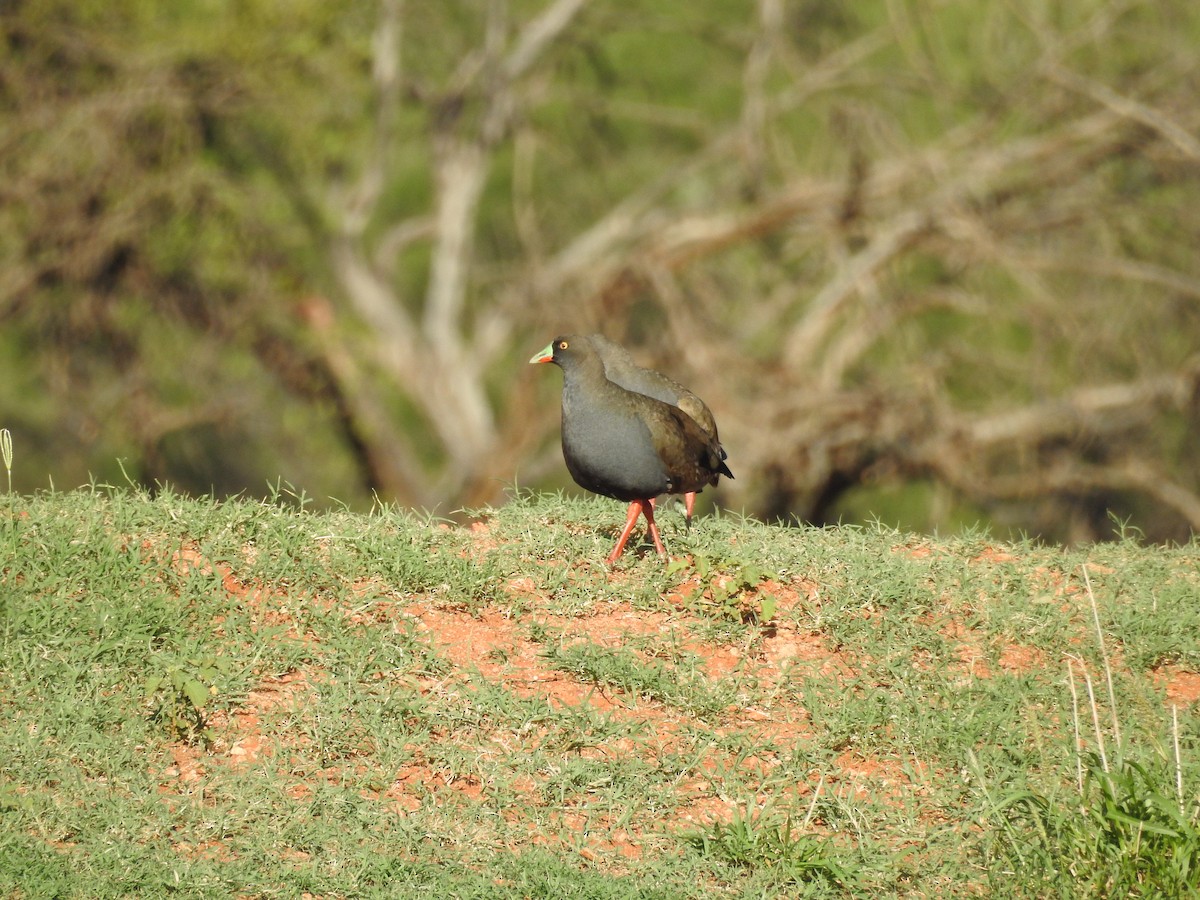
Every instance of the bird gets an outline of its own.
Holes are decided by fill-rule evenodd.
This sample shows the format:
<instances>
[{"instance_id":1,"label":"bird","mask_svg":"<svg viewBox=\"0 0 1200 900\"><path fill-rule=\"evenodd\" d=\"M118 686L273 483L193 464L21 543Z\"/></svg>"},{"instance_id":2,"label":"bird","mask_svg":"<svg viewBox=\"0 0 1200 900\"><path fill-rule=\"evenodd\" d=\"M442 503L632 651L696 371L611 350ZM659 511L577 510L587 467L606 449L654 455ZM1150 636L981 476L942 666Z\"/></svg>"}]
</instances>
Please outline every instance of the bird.
<instances>
[{"instance_id":1,"label":"bird","mask_svg":"<svg viewBox=\"0 0 1200 900\"><path fill-rule=\"evenodd\" d=\"M667 556L654 517L654 499L663 494L699 492L706 486L717 484L720 476L734 477L724 461L719 442L682 409L651 396L624 388L606 376L603 360L593 341L584 335L560 335L530 359L530 364L554 363L563 371L562 410L562 450L567 469L577 484L591 492L630 503L625 525L607 561L611 565L619 558L640 516L644 516L658 555Z\"/></svg>"},{"instance_id":2,"label":"bird","mask_svg":"<svg viewBox=\"0 0 1200 900\"><path fill-rule=\"evenodd\" d=\"M625 389L646 395L680 408L718 442L722 461L728 457L720 445L717 425L713 414L704 401L688 389L664 374L638 365L626 349L602 334L595 333L586 336L601 357L607 378ZM684 497L686 527L690 529L694 508L696 492L685 492Z\"/></svg>"}]
</instances>

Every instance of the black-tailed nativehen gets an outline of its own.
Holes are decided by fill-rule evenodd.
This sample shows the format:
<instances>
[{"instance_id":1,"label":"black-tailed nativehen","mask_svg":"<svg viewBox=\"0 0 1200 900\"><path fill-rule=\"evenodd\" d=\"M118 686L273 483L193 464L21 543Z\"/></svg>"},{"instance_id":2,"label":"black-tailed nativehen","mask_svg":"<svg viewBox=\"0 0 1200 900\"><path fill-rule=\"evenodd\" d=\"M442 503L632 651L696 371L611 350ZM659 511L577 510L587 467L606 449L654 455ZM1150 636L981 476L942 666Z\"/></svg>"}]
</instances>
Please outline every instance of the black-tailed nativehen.
<instances>
[{"instance_id":1,"label":"black-tailed nativehen","mask_svg":"<svg viewBox=\"0 0 1200 900\"><path fill-rule=\"evenodd\" d=\"M606 376L609 380L629 390L649 396L682 409L718 442L722 461L727 458L724 448L720 447L718 429L714 416L704 401L688 389L663 373L638 365L626 349L599 333L586 336L590 343L595 347L603 362ZM696 492L684 493L686 522L689 529L693 514Z\"/></svg>"},{"instance_id":2,"label":"black-tailed nativehen","mask_svg":"<svg viewBox=\"0 0 1200 900\"><path fill-rule=\"evenodd\" d=\"M606 376L604 363L594 342L585 335L567 335L558 337L531 359L530 363L555 363L563 372L562 413L562 450L568 470L580 487L630 504L626 523L608 560L611 564L619 557L640 515L646 517L648 530L659 555L667 555L654 519L653 502L661 494L700 492L705 486L716 485L721 475L732 478L717 439L678 406L621 386Z\"/></svg>"}]
</instances>

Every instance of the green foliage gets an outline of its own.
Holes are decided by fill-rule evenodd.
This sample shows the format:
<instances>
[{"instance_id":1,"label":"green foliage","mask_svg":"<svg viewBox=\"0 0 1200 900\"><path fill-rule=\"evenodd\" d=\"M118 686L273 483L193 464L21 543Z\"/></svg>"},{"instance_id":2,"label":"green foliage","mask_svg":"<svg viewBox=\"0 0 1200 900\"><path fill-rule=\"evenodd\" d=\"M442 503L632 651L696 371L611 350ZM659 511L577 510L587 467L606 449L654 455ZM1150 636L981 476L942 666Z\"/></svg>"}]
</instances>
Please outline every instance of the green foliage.
<instances>
[{"instance_id":1,"label":"green foliage","mask_svg":"<svg viewBox=\"0 0 1200 900\"><path fill-rule=\"evenodd\" d=\"M130 470L146 484L170 469L176 483L229 494L263 482L258 464L299 442L336 474L336 443L312 441L314 418L306 413L302 429L282 416L265 429L210 413L238 398L282 410L288 391L320 395L319 377L298 346L292 299L301 284L319 282L322 270L308 249L321 226L303 200L302 170L344 160L358 130L350 123L361 42L370 38L359 11L332 12L320 4L227 3L154 5L131 0L108 4L51 2L9 4L0 16L0 32L13 51L0 64L6 122L3 173L6 191L0 229L5 268L21 274L0 291L0 306L12 314L0 340L0 393L15 429L48 463L46 471L24 472L26 487L44 483L45 474L72 485L111 470L114 456L131 459ZM58 391L89 400L72 404L83 418L78 429L63 430ZM163 430L152 425L147 409L199 410ZM131 393L114 385L133 372L142 387ZM13 304L13 293L32 290L37 300ZM315 469L309 482L339 493ZM127 401L133 392L146 405L138 411Z\"/></svg>"},{"instance_id":2,"label":"green foliage","mask_svg":"<svg viewBox=\"0 0 1200 900\"><path fill-rule=\"evenodd\" d=\"M1104 6L989 0L973 5L592 1L526 72L509 73L503 56L519 48L548 3L204 2L48 0L5 4L0 16L0 99L6 127L0 141L0 405L28 458L45 462L15 472L18 489L117 478L116 457L145 486L166 480L194 493L257 494L279 471L313 495L359 509L409 488L431 507L494 496L551 432L553 418L513 375L515 347L563 310L668 349L663 335L704 335L715 348L695 358L741 358L745 371L690 373L720 379L727 407L758 403L778 373L836 406L861 389L881 412L899 399L955 417L1057 397L1075 386L1154 377L1185 364L1197 345L1196 272L1194 61L1200 18L1188 0ZM734 486L748 507L827 521L879 517L911 527L958 531L979 520L1062 539L1116 507L1158 540L1186 537L1187 522L1154 492L1126 490L1121 465L1131 458L1195 491L1195 419L1185 405L1165 401L1018 446L1002 445L949 480L945 460L896 467L888 433L868 411L859 447L815 448L836 427L775 441ZM462 463L455 430L429 428L424 390L377 363L398 346L366 314L410 322L414 347L430 342L422 322L442 238L462 246L463 294L451 344L471 359L488 406L476 460ZM480 199L461 235L446 236L437 163L454 145L486 156ZM862 254L904 211L930 207L929 228L892 254ZM1075 479L1044 497L1024 476L1082 459L1106 477L1081 492ZM665 264L686 302L673 308L637 274L647 249ZM747 412L727 439L734 450L759 425L803 420L809 409L783 406L779 415ZM827 314L832 328L810 353L784 358L797 327ZM545 278L596 247L597 263L543 293ZM386 11L399 8L394 57L376 60ZM656 241L710 230L718 237L658 251ZM820 496L843 479L860 483L826 509ZM876 260L856 279L842 277L853 260ZM982 477L997 477L1005 491L979 491ZM903 433L895 444L923 446L924 435ZM391 64L398 80L385 92L380 82Z\"/></svg>"}]
</instances>

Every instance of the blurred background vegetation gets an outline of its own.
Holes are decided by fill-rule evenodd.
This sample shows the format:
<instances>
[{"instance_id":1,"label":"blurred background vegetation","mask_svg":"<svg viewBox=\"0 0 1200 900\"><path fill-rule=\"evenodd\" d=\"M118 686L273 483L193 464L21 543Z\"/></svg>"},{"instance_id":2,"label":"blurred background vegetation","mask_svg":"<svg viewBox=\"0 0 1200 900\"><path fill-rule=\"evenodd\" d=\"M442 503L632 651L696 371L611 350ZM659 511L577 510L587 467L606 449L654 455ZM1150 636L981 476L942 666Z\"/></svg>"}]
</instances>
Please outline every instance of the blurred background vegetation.
<instances>
[{"instance_id":1,"label":"blurred background vegetation","mask_svg":"<svg viewBox=\"0 0 1200 900\"><path fill-rule=\"evenodd\" d=\"M909 528L951 530L975 523L1065 541L1101 539L1130 524L1158 542L1200 531L1200 5L1191 0L696 0L684 5L645 0L287 0L8 0L0 13L0 424L14 432L17 490L130 477L196 492L261 494L281 480L312 497L364 508L376 496L442 512L503 499L505 488L566 484L557 442L559 378L524 362L558 332L602 330L695 389L715 410L737 479L719 488L717 502L759 516L821 523L877 517Z\"/></svg>"}]
</instances>

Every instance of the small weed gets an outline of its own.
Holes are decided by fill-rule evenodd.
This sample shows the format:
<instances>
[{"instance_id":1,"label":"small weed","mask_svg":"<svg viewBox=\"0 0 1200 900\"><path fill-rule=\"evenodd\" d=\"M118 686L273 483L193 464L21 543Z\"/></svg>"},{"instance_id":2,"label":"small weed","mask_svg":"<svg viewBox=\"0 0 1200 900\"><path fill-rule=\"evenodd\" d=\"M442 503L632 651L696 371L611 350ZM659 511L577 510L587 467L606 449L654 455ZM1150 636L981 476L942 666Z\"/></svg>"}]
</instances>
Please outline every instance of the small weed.
<instances>
[{"instance_id":1,"label":"small weed","mask_svg":"<svg viewBox=\"0 0 1200 900\"><path fill-rule=\"evenodd\" d=\"M212 698L220 693L220 682L232 669L232 660L212 654L205 654L180 661L161 659L155 661L155 669L147 678L145 688L145 701L152 705L151 718L162 725L170 737L192 743L199 741L209 743L206 711Z\"/></svg>"},{"instance_id":2,"label":"small weed","mask_svg":"<svg viewBox=\"0 0 1200 900\"><path fill-rule=\"evenodd\" d=\"M493 662L504 664L508 662L510 658L510 653L508 649L501 647L494 647L485 653L485 658Z\"/></svg>"},{"instance_id":3,"label":"small weed","mask_svg":"<svg viewBox=\"0 0 1200 900\"><path fill-rule=\"evenodd\" d=\"M685 560L674 560L667 566L667 575L673 575L691 569L700 582L707 585L705 591L720 616L740 621L769 622L777 612L777 602L771 594L757 590L763 581L777 577L775 572L766 569L758 559L739 556L714 559L703 553L695 553L690 564Z\"/></svg>"},{"instance_id":4,"label":"small weed","mask_svg":"<svg viewBox=\"0 0 1200 900\"><path fill-rule=\"evenodd\" d=\"M533 622L527 628L527 634L530 641L536 643L545 643L553 637L551 632L544 623L538 622Z\"/></svg>"}]
</instances>

